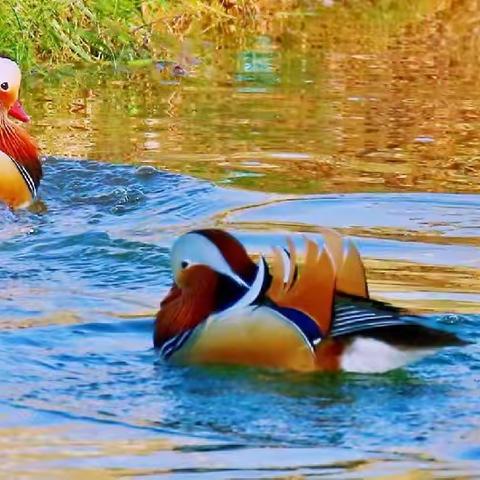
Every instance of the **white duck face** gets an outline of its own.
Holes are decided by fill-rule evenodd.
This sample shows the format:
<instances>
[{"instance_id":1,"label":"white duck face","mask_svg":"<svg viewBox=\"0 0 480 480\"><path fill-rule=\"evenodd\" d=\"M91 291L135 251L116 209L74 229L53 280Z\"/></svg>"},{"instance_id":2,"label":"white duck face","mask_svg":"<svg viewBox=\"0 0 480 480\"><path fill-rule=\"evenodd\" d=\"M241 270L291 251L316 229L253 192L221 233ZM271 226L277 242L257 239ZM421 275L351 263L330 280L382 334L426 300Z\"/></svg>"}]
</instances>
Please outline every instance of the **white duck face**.
<instances>
[{"instance_id":1,"label":"white duck face","mask_svg":"<svg viewBox=\"0 0 480 480\"><path fill-rule=\"evenodd\" d=\"M21 81L21 71L17 64L13 61L7 58L0 58L0 103L7 113L17 100Z\"/></svg>"}]
</instances>

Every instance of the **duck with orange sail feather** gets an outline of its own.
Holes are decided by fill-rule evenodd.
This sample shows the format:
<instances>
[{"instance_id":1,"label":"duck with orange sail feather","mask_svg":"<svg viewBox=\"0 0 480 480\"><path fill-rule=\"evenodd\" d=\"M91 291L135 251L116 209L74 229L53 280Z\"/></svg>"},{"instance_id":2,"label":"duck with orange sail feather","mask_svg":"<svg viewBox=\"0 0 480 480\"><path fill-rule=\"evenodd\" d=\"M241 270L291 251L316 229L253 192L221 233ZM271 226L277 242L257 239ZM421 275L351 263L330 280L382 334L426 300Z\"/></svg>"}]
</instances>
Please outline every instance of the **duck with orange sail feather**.
<instances>
[{"instance_id":1,"label":"duck with orange sail feather","mask_svg":"<svg viewBox=\"0 0 480 480\"><path fill-rule=\"evenodd\" d=\"M288 248L274 248L270 265L262 256L256 264L237 239L223 230L205 229L184 234L174 243L171 254L174 284L161 304L155 320L154 343L163 358L174 363L235 364L303 371L346 371L366 373L379 373L402 367L433 353L442 347L463 345L467 343L452 332L428 324L427 320L409 311L370 298L364 267L359 252L352 242L345 243L340 234L328 229L320 229L324 237L323 249L313 241L305 238L306 251L303 263L299 266L297 249L292 241L288 240Z\"/></svg>"},{"instance_id":2,"label":"duck with orange sail feather","mask_svg":"<svg viewBox=\"0 0 480 480\"><path fill-rule=\"evenodd\" d=\"M21 80L21 72L17 64L8 58L0 57L0 201L6 204L13 209L28 207L36 197L42 174L42 167L40 162L38 148L35 142L24 129L12 121L9 116L23 122L28 122L29 118L18 99Z\"/></svg>"}]
</instances>

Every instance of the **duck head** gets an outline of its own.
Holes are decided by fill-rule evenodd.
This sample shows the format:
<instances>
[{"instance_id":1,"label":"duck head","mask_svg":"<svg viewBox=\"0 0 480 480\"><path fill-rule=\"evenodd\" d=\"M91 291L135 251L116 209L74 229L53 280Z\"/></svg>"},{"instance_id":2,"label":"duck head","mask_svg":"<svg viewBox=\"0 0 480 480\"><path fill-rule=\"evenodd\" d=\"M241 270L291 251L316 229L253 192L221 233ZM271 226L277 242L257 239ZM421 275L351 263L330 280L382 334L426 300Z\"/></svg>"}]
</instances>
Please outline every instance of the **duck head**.
<instances>
[{"instance_id":1,"label":"duck head","mask_svg":"<svg viewBox=\"0 0 480 480\"><path fill-rule=\"evenodd\" d=\"M0 110L4 116L8 114L12 117L23 122L28 122L30 119L24 110L18 99L21 81L21 71L17 64L13 61L7 58L0 58Z\"/></svg>"},{"instance_id":2,"label":"duck head","mask_svg":"<svg viewBox=\"0 0 480 480\"><path fill-rule=\"evenodd\" d=\"M173 245L171 255L171 264L174 280L173 287L161 303L155 325L155 345L160 346L163 342L176 335L194 327L216 312L223 312L242 302L246 305L252 302L268 288L269 280L268 270L263 257L258 266L249 256L243 245L235 238L222 230L214 229L205 229L190 232L180 237Z\"/></svg>"},{"instance_id":3,"label":"duck head","mask_svg":"<svg viewBox=\"0 0 480 480\"><path fill-rule=\"evenodd\" d=\"M11 121L10 116L22 122L28 122L29 118L18 99L21 80L21 73L17 63L7 58L0 57L0 200L15 208L27 205L35 198L40 181L43 175L37 145L27 132L16 123Z\"/></svg>"},{"instance_id":4,"label":"duck head","mask_svg":"<svg viewBox=\"0 0 480 480\"><path fill-rule=\"evenodd\" d=\"M229 233L216 229L205 229L190 232L178 238L172 247L171 258L171 266L175 281L180 280L190 268L196 265L203 265L233 281L240 286L248 288L256 273L258 266L251 260L242 244Z\"/></svg>"}]
</instances>

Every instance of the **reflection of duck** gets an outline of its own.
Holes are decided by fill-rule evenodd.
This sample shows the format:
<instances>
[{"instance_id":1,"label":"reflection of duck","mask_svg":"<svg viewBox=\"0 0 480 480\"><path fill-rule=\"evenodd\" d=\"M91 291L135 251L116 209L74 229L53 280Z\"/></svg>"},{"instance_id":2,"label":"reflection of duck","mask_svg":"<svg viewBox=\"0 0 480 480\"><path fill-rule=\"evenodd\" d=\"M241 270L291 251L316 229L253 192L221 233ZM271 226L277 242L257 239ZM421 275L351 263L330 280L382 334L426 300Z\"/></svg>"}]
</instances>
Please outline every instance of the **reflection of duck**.
<instances>
[{"instance_id":1,"label":"reflection of duck","mask_svg":"<svg viewBox=\"0 0 480 480\"><path fill-rule=\"evenodd\" d=\"M296 248L290 240L288 249L275 248L270 268L262 256L256 265L239 241L224 231L211 229L194 231L180 237L173 246L171 256L174 284L162 302L155 321L154 343L164 358L181 363L215 363L251 365L307 371L314 370L368 372L382 372L397 368L432 353L438 348L466 343L452 333L425 325L420 317L391 305L369 298L363 263L355 246L349 241L346 253L341 235L324 228L325 247L322 251L312 240L306 240L306 254L304 264L298 269Z\"/></svg>"},{"instance_id":2,"label":"reflection of duck","mask_svg":"<svg viewBox=\"0 0 480 480\"><path fill-rule=\"evenodd\" d=\"M10 120L8 115L23 122L28 122L29 118L18 100L18 95L21 79L21 72L16 63L6 58L0 58L0 201L5 203L12 208L18 208L28 206L36 196L38 186L42 177L42 168L40 163L38 149L35 143L25 130Z\"/></svg>"}]
</instances>

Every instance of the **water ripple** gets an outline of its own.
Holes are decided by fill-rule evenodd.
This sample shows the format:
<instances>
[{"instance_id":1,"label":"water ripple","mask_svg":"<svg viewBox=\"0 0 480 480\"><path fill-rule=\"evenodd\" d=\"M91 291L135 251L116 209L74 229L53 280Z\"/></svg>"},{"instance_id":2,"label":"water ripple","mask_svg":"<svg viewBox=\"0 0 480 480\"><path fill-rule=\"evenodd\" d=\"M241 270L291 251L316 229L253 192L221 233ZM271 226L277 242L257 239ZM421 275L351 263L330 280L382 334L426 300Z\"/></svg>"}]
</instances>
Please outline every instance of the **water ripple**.
<instances>
[{"instance_id":1,"label":"water ripple","mask_svg":"<svg viewBox=\"0 0 480 480\"><path fill-rule=\"evenodd\" d=\"M50 158L46 162L47 181L43 187L41 208L15 214L6 211L0 243L1 315L0 362L15 369L0 369L4 418L21 408L29 422L16 427L34 440L46 435L51 445L61 437L67 447L79 443L82 433L57 437L57 429L64 425L76 432L87 430L98 434L136 438L144 452L141 465L122 442L93 440L90 432L78 457L83 469L116 465L116 455L132 467L128 475L154 476L169 471L184 478L204 472L212 478L285 475L302 470L305 476L339 478L361 467L371 471L405 464L406 447L446 456L445 441L449 438L456 446L457 468L462 468L477 455L476 450L464 447L464 437L478 431L478 342L460 350L451 348L406 370L380 376L342 375L299 375L239 368L172 367L163 364L151 347L153 314L170 282L169 245L177 234L199 225L225 226L237 233L253 252L267 251L270 244L284 241L285 233L300 232L315 236L317 224L339 227L356 239L365 257L375 291L412 302L415 298L415 284L428 302L437 302L435 311L456 293L466 295L449 304L455 312L478 303L478 292L471 268L479 245L467 239L478 237L478 198L442 195L431 196L363 195L281 197L224 189L207 182L147 168ZM54 478L59 468L76 468L77 462L58 449L49 462L38 460L34 444L15 447L28 458L28 465L39 465ZM452 323L461 334L477 342L480 317L466 313L458 317L432 316L432 322ZM6 421L0 421L3 439L14 436ZM450 280L446 291L433 279ZM205 463L188 454L193 451L204 455ZM427 220L439 222L434 234ZM93 447L102 450L97 456L89 453ZM299 247L304 240L295 234ZM421 281L411 273L418 270Z\"/></svg>"}]
</instances>

